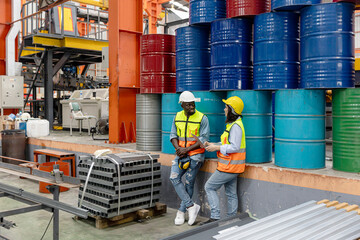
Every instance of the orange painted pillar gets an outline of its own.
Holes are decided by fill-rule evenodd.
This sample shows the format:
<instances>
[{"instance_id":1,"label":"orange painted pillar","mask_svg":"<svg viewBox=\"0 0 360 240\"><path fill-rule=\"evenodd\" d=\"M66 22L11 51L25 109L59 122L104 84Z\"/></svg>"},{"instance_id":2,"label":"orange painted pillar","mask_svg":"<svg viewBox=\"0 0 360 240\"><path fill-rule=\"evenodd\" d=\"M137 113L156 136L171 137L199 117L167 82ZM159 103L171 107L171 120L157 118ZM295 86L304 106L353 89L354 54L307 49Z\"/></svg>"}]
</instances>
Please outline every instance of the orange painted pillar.
<instances>
[{"instance_id":1,"label":"orange painted pillar","mask_svg":"<svg viewBox=\"0 0 360 240\"><path fill-rule=\"evenodd\" d=\"M6 58L6 44L5 39L11 26L10 27L11 19L11 0L0 0L0 7L1 5L0 12L0 75L6 75L5 56Z\"/></svg>"},{"instance_id":2,"label":"orange painted pillar","mask_svg":"<svg viewBox=\"0 0 360 240\"><path fill-rule=\"evenodd\" d=\"M110 73L109 104L109 142L115 144L132 142L136 141L135 133L136 115L136 95L139 91L140 83L140 39L143 29L143 9L142 0L109 0L109 28L109 61Z\"/></svg>"},{"instance_id":3,"label":"orange painted pillar","mask_svg":"<svg viewBox=\"0 0 360 240\"><path fill-rule=\"evenodd\" d=\"M156 34L157 32L157 18L158 16L161 12L162 6L161 8L161 3L156 0L144 0L144 9L148 16L149 34ZM162 1L164 0L160 0Z\"/></svg>"}]
</instances>

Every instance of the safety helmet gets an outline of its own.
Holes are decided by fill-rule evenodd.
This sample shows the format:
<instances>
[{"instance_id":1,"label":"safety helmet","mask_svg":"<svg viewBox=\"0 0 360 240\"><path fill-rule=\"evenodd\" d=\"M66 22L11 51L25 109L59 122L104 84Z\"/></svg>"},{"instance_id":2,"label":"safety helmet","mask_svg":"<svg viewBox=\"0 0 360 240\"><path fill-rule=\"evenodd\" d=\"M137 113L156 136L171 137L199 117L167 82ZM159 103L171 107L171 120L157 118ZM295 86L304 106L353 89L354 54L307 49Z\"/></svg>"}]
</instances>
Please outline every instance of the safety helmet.
<instances>
[{"instance_id":1,"label":"safety helmet","mask_svg":"<svg viewBox=\"0 0 360 240\"><path fill-rule=\"evenodd\" d=\"M194 96L190 91L185 91L181 93L179 97L179 103L186 102L199 102L199 99Z\"/></svg>"},{"instance_id":2,"label":"safety helmet","mask_svg":"<svg viewBox=\"0 0 360 240\"><path fill-rule=\"evenodd\" d=\"M243 101L238 97L236 95L225 100L223 99L222 101L226 104L230 106L234 110L236 114L241 115L242 111L243 111L244 105Z\"/></svg>"}]
</instances>

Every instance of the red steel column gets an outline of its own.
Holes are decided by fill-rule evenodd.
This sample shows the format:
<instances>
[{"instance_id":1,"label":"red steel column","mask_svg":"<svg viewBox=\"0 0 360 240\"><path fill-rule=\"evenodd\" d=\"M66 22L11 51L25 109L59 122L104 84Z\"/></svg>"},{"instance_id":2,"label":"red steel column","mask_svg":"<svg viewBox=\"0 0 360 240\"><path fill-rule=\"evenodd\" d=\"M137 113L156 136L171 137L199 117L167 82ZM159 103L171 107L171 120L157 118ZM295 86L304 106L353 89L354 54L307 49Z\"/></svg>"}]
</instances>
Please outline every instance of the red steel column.
<instances>
[{"instance_id":1,"label":"red steel column","mask_svg":"<svg viewBox=\"0 0 360 240\"><path fill-rule=\"evenodd\" d=\"M114 144L132 142L136 141L135 135L136 113L136 94L138 93L140 85L140 39L143 29L143 13L142 0L109 0L109 56L110 78L111 85L109 89L109 142Z\"/></svg>"}]
</instances>

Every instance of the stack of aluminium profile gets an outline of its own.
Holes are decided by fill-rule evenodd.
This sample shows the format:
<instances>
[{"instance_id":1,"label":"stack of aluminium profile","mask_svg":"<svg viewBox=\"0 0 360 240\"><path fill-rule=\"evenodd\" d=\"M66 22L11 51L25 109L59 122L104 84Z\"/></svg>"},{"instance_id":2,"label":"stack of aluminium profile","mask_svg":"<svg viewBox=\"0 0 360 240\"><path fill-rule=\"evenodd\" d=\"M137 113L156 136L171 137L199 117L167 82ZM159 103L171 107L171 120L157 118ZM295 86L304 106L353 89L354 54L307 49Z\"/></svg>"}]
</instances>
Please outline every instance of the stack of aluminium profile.
<instances>
[{"instance_id":1,"label":"stack of aluminium profile","mask_svg":"<svg viewBox=\"0 0 360 240\"><path fill-rule=\"evenodd\" d=\"M158 161L159 155L155 155L142 153L120 153L116 154L110 154L96 158L92 155L87 158L82 158L78 166L79 171L79 175L82 185L79 190L79 206L84 209L88 210L91 214L105 218L111 218L118 215L124 214L146 208L154 207L155 203L159 201L160 197L161 175L160 164Z\"/></svg>"}]
</instances>

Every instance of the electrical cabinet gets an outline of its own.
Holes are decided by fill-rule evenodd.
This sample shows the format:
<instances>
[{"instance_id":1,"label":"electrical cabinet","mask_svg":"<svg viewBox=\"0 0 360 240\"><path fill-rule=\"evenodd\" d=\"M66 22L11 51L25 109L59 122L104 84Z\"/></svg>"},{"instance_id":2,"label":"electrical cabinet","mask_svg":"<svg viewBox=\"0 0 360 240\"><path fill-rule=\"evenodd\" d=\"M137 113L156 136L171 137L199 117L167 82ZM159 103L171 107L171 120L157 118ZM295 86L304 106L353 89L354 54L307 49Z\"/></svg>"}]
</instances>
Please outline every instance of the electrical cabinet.
<instances>
[{"instance_id":1,"label":"electrical cabinet","mask_svg":"<svg viewBox=\"0 0 360 240\"><path fill-rule=\"evenodd\" d=\"M3 109L12 108L23 108L24 104L24 94L23 90L24 80L22 76L0 76L0 108L3 113Z\"/></svg>"}]
</instances>

